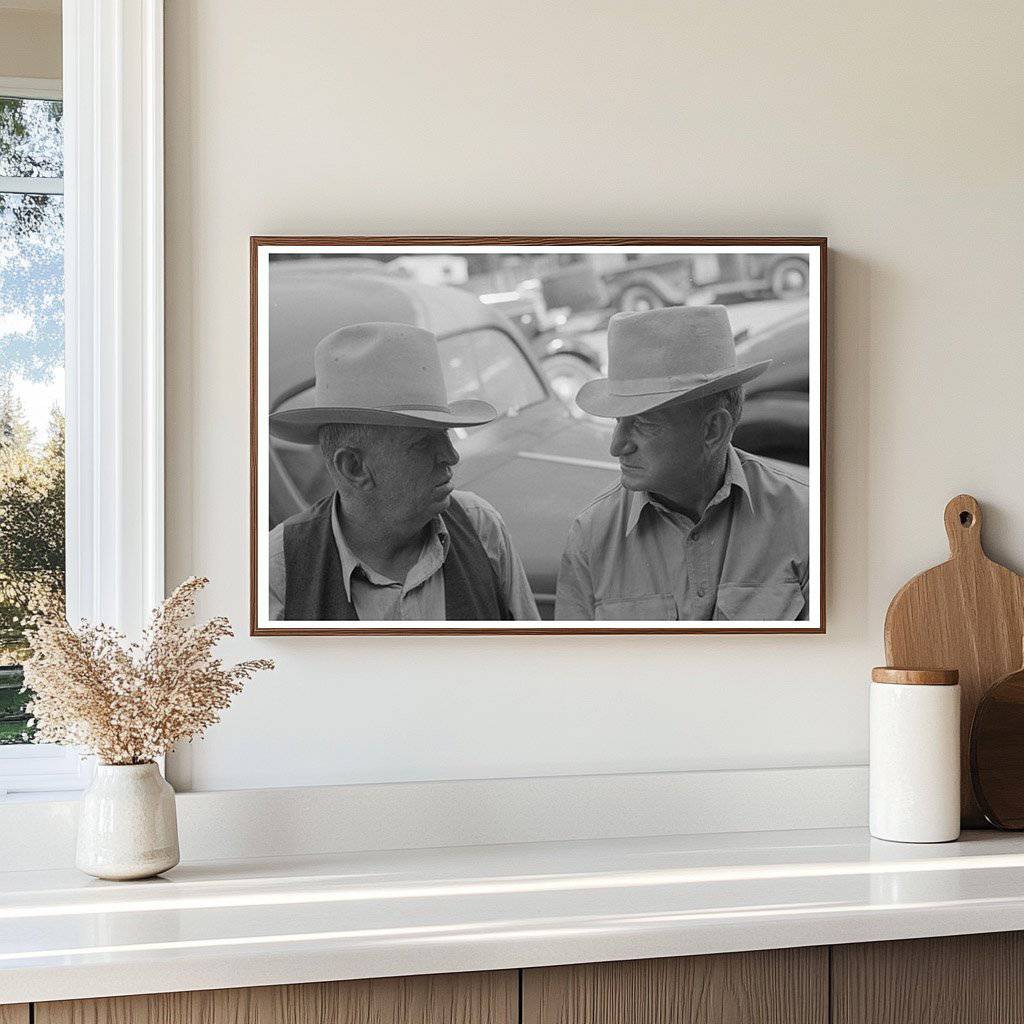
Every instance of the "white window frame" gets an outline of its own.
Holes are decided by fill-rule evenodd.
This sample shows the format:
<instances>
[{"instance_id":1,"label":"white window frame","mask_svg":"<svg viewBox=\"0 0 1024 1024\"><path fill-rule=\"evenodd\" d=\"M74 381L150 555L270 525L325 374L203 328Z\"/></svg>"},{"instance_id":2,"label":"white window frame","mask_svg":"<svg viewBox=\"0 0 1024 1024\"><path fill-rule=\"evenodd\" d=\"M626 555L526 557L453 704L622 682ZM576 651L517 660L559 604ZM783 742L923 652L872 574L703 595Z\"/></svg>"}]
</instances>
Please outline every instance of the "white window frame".
<instances>
[{"instance_id":1,"label":"white window frame","mask_svg":"<svg viewBox=\"0 0 1024 1024\"><path fill-rule=\"evenodd\" d=\"M56 79L18 77L6 77L0 76L0 96L33 99L60 100L62 96L62 80Z\"/></svg>"},{"instance_id":2,"label":"white window frame","mask_svg":"<svg viewBox=\"0 0 1024 1024\"><path fill-rule=\"evenodd\" d=\"M163 219L163 0L63 0L63 82L56 85L64 104L66 455L67 617L106 622L136 637L149 613L164 597ZM93 763L57 746L28 745L0 748L0 799L64 798L89 784Z\"/></svg>"}]
</instances>

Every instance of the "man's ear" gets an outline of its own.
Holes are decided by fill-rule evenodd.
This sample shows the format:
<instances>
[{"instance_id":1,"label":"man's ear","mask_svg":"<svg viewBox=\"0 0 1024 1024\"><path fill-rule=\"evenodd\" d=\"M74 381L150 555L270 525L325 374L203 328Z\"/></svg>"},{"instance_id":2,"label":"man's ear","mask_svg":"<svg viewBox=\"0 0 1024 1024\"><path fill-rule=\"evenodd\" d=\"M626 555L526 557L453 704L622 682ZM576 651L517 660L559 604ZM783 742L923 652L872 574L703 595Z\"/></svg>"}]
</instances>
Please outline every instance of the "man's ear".
<instances>
[{"instance_id":1,"label":"man's ear","mask_svg":"<svg viewBox=\"0 0 1024 1024\"><path fill-rule=\"evenodd\" d=\"M720 446L731 438L734 425L732 417L726 408L720 406L707 414L704 420L704 440L707 447L713 449Z\"/></svg>"},{"instance_id":2,"label":"man's ear","mask_svg":"<svg viewBox=\"0 0 1024 1024\"><path fill-rule=\"evenodd\" d=\"M359 448L348 446L341 446L335 452L333 458L333 468L339 479L345 482L351 487L357 489L367 489L373 485L373 476L365 458L365 453Z\"/></svg>"}]
</instances>

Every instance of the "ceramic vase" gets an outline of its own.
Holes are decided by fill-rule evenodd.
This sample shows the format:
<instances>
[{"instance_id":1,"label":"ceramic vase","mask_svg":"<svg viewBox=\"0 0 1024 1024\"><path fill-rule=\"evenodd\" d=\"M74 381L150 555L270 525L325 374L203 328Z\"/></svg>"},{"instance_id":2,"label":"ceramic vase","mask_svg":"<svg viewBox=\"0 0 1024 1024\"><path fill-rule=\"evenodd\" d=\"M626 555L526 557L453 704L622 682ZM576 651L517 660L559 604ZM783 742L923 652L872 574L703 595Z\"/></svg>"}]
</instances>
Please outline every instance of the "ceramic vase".
<instances>
[{"instance_id":1,"label":"ceramic vase","mask_svg":"<svg viewBox=\"0 0 1024 1024\"><path fill-rule=\"evenodd\" d=\"M167 870L180 862L174 790L162 776L155 762L136 765L97 765L93 781L81 798L76 863L79 869L98 878L120 880L148 878Z\"/></svg>"}]
</instances>

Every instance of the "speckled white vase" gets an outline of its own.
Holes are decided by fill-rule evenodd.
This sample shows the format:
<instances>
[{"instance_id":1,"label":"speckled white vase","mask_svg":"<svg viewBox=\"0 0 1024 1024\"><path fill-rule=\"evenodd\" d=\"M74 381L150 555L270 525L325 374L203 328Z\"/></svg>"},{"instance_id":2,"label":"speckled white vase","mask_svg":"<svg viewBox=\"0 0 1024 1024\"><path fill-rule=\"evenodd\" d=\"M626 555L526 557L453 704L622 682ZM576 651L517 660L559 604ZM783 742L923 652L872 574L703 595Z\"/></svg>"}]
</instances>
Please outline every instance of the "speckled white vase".
<instances>
[{"instance_id":1,"label":"speckled white vase","mask_svg":"<svg viewBox=\"0 0 1024 1024\"><path fill-rule=\"evenodd\" d=\"M99 878L114 880L125 880L152 877L175 866L180 860L174 790L162 776L157 765L151 762L140 765L97 765L93 782L81 797L77 847L76 865L82 871Z\"/></svg>"}]
</instances>

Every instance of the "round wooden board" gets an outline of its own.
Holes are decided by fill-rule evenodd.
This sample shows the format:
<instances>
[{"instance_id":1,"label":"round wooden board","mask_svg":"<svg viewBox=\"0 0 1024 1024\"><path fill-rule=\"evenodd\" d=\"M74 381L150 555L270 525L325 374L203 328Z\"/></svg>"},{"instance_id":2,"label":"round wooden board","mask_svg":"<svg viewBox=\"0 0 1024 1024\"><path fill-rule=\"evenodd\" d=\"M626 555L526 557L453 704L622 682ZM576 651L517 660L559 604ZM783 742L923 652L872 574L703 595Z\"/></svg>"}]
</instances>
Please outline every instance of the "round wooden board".
<instances>
[{"instance_id":1,"label":"round wooden board","mask_svg":"<svg viewBox=\"0 0 1024 1024\"><path fill-rule=\"evenodd\" d=\"M895 594L886 613L884 637L887 663L891 667L940 666L958 669L962 693L961 728L961 812L963 827L984 827L987 823L972 791L969 757L971 724L979 702L992 685L1020 667L1024 618L1024 578L987 558L981 545L982 513L978 502L969 495L958 495L947 504L944 516L951 556L948 561L916 575Z\"/></svg>"}]
</instances>

